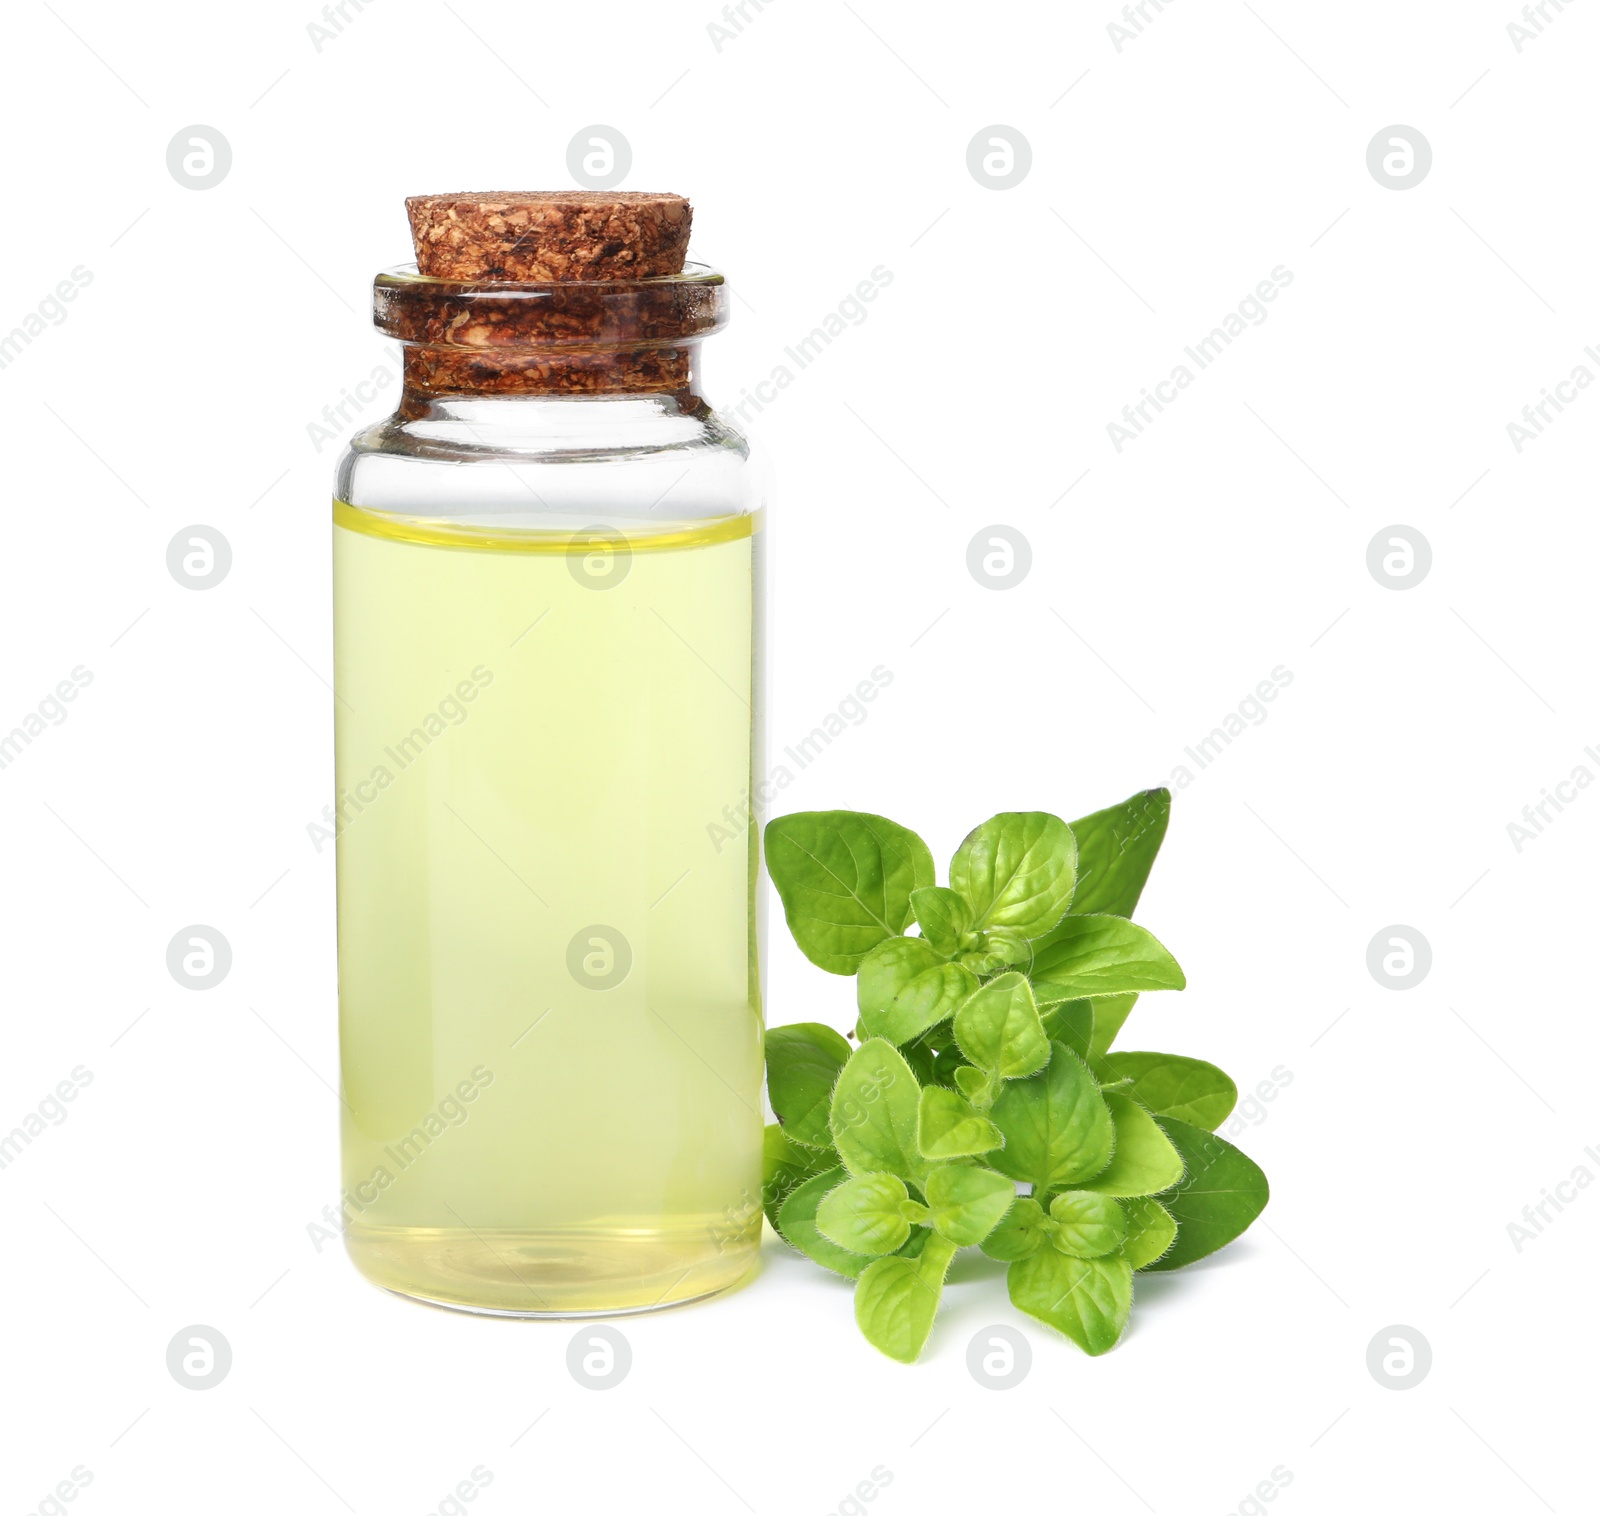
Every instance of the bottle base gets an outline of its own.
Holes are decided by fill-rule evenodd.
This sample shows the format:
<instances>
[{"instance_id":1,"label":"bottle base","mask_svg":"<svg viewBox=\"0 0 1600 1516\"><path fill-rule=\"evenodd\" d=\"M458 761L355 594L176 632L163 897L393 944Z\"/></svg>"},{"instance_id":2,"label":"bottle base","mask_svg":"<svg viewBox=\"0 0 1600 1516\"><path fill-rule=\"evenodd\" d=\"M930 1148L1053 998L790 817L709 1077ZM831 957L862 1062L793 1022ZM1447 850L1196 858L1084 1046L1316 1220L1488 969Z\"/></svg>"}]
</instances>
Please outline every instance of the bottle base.
<instances>
[{"instance_id":1,"label":"bottle base","mask_svg":"<svg viewBox=\"0 0 1600 1516\"><path fill-rule=\"evenodd\" d=\"M696 1227L687 1236L658 1230L544 1233L438 1228L383 1228L357 1225L346 1231L346 1250L362 1276L391 1293L423 1303L474 1314L533 1319L565 1319L645 1313L719 1295L748 1280L758 1264L758 1236L708 1247L706 1229Z\"/></svg>"}]
</instances>

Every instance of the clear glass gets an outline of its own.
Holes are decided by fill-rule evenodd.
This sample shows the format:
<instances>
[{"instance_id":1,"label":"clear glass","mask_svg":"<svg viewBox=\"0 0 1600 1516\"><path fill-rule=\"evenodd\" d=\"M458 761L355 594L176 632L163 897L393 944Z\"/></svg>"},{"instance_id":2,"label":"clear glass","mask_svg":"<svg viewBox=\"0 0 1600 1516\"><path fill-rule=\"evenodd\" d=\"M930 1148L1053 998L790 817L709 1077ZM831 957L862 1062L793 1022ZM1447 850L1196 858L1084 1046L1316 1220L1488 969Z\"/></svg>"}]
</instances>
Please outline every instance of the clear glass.
<instances>
[{"instance_id":1,"label":"clear glass","mask_svg":"<svg viewBox=\"0 0 1600 1516\"><path fill-rule=\"evenodd\" d=\"M440 395L408 386L398 413L354 438L339 466L334 511L337 829L345 1240L357 1268L381 1286L438 1304L519 1315L605 1314L663 1306L725 1290L753 1269L760 1235L762 1033L757 848L748 797L761 766L764 485L743 438L701 401L689 381L674 393Z\"/></svg>"}]
</instances>

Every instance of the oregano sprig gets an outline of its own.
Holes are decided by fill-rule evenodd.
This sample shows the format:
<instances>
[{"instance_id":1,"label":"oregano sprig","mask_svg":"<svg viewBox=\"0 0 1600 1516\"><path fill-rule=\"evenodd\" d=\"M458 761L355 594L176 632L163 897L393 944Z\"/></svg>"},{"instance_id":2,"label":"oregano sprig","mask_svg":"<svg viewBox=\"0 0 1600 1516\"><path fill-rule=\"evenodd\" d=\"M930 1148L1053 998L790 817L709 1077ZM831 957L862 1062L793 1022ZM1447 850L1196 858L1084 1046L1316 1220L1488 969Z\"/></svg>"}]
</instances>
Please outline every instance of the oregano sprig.
<instances>
[{"instance_id":1,"label":"oregano sprig","mask_svg":"<svg viewBox=\"0 0 1600 1516\"><path fill-rule=\"evenodd\" d=\"M1268 1201L1260 1168L1212 1130L1231 1113L1237 1088L1223 1071L1194 1057L1109 1050L1140 993L1185 987L1183 970L1152 933L1130 921L1168 826L1170 793L1154 789L1069 824L1043 812L996 814L963 839L941 887L928 848L916 834L882 817L852 812L801 813L776 819L766 828L767 863L798 947L818 968L856 978L857 1046L817 1022L767 1032L768 1099L778 1120L766 1132L764 1194L767 1217L791 1246L856 1283L856 1317L864 1336L892 1358L913 1362L930 1336L951 1259L967 1246L1005 1263L1011 1301L1097 1355L1116 1344L1127 1323L1136 1271L1177 1267L1213 1252L1242 1233Z\"/></svg>"}]
</instances>

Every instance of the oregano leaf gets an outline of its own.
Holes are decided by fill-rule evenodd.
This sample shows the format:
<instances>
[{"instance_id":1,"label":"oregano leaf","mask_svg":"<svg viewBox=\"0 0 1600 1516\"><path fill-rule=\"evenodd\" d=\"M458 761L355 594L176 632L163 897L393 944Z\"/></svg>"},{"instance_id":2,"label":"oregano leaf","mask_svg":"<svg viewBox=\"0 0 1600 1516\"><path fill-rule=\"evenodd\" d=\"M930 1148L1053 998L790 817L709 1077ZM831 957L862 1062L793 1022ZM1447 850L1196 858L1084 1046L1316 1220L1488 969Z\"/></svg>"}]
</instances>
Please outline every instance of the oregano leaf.
<instances>
[{"instance_id":1,"label":"oregano leaf","mask_svg":"<svg viewBox=\"0 0 1600 1516\"><path fill-rule=\"evenodd\" d=\"M763 1134L763 1171L762 1194L763 1210L775 1230L779 1230L778 1217L780 1208L794 1190L815 1175L838 1167L838 1156L832 1150L812 1147L792 1141L779 1124L766 1125Z\"/></svg>"},{"instance_id":2,"label":"oregano leaf","mask_svg":"<svg viewBox=\"0 0 1600 1516\"><path fill-rule=\"evenodd\" d=\"M986 1109L993 1096L993 1082L989 1074L968 1063L960 1063L953 1070L952 1077L959 1093L980 1110Z\"/></svg>"},{"instance_id":3,"label":"oregano leaf","mask_svg":"<svg viewBox=\"0 0 1600 1516\"><path fill-rule=\"evenodd\" d=\"M1149 1266L1153 1270L1176 1269L1218 1250L1244 1232L1267 1205L1270 1193L1266 1176L1253 1160L1220 1136L1170 1118L1162 1118L1159 1124L1181 1154L1186 1172L1176 1187L1156 1197L1177 1223L1177 1238L1171 1249Z\"/></svg>"},{"instance_id":4,"label":"oregano leaf","mask_svg":"<svg viewBox=\"0 0 1600 1516\"><path fill-rule=\"evenodd\" d=\"M1041 1021L1047 1036L1052 1042L1062 1042L1087 1063L1094 1064L1093 1050L1098 1002L1088 999L1072 999L1059 1002L1040 1011Z\"/></svg>"},{"instance_id":5,"label":"oregano leaf","mask_svg":"<svg viewBox=\"0 0 1600 1516\"><path fill-rule=\"evenodd\" d=\"M867 1340L892 1359L909 1364L918 1357L932 1329L949 1264L956 1250L954 1244L936 1234L928 1234L916 1257L894 1256L871 1261L859 1277L855 1297L855 1313L858 1326Z\"/></svg>"},{"instance_id":6,"label":"oregano leaf","mask_svg":"<svg viewBox=\"0 0 1600 1516\"><path fill-rule=\"evenodd\" d=\"M1222 1069L1202 1060L1163 1053L1130 1051L1110 1053L1102 1060L1109 1078L1133 1080L1128 1092L1157 1117L1171 1117L1207 1130L1213 1130L1230 1115L1238 1097L1234 1082Z\"/></svg>"},{"instance_id":7,"label":"oregano leaf","mask_svg":"<svg viewBox=\"0 0 1600 1516\"><path fill-rule=\"evenodd\" d=\"M1051 1041L1063 1041L1094 1067L1104 1058L1139 997L1137 993L1073 998L1066 986L1059 987L1046 982L1033 985L1042 1023Z\"/></svg>"},{"instance_id":8,"label":"oregano leaf","mask_svg":"<svg viewBox=\"0 0 1600 1516\"><path fill-rule=\"evenodd\" d=\"M1103 1057L1110 1049L1138 998L1137 992L1097 997L1089 1003L1093 1008L1093 1033L1090 1045L1090 1062Z\"/></svg>"},{"instance_id":9,"label":"oregano leaf","mask_svg":"<svg viewBox=\"0 0 1600 1516\"><path fill-rule=\"evenodd\" d=\"M920 1087L905 1059L889 1042L874 1037L856 1049L840 1075L833 1094L830 1123L834 1146L851 1174L890 1173L920 1185L928 1166L915 1145Z\"/></svg>"},{"instance_id":10,"label":"oregano leaf","mask_svg":"<svg viewBox=\"0 0 1600 1516\"><path fill-rule=\"evenodd\" d=\"M934 1082L935 1063L936 1055L927 1043L921 1038L917 1038L899 1048L919 1085L924 1085ZM865 1029L861 1029L859 1035L865 1036Z\"/></svg>"},{"instance_id":11,"label":"oregano leaf","mask_svg":"<svg viewBox=\"0 0 1600 1516\"><path fill-rule=\"evenodd\" d=\"M955 1091L935 1085L922 1088L919 1099L917 1142L920 1152L928 1160L946 1160L980 1155L1000 1146L1004 1139L998 1128Z\"/></svg>"},{"instance_id":12,"label":"oregano leaf","mask_svg":"<svg viewBox=\"0 0 1600 1516\"><path fill-rule=\"evenodd\" d=\"M1044 935L1061 919L1072 899L1076 875L1076 844L1070 830L1058 817L1040 812L1000 813L981 824L963 840L950 865L950 886L972 909L974 930L1008 929L1027 939Z\"/></svg>"},{"instance_id":13,"label":"oregano leaf","mask_svg":"<svg viewBox=\"0 0 1600 1516\"><path fill-rule=\"evenodd\" d=\"M1051 1238L1053 1245L1063 1253L1082 1258L1095 1258L1116 1252L1122 1245L1127 1232L1128 1222L1126 1215L1114 1198L1082 1190L1065 1192L1052 1199L1049 1214L1058 1227Z\"/></svg>"},{"instance_id":14,"label":"oregano leaf","mask_svg":"<svg viewBox=\"0 0 1600 1516\"><path fill-rule=\"evenodd\" d=\"M1007 1282L1011 1301L1021 1310L1063 1332L1088 1353L1097 1356L1114 1346L1124 1329L1132 1302L1132 1269L1125 1259L1115 1257L1081 1258L1065 1255L1054 1247L1045 1247L1009 1266Z\"/></svg>"},{"instance_id":15,"label":"oregano leaf","mask_svg":"<svg viewBox=\"0 0 1600 1516\"><path fill-rule=\"evenodd\" d=\"M1082 1187L1076 1182L1105 1169L1112 1155L1114 1131L1111 1113L1092 1074L1082 1060L1062 1044L1054 1044L1048 1066L1038 1075L1004 1084L988 1114L1005 1137L1005 1146L989 1156L990 1166L1013 1179L1032 1183L1036 1198L1067 1186Z\"/></svg>"},{"instance_id":16,"label":"oregano leaf","mask_svg":"<svg viewBox=\"0 0 1600 1516\"><path fill-rule=\"evenodd\" d=\"M1163 788L1139 792L1123 802L1070 823L1078 848L1077 886L1071 907L1072 914L1101 914L1132 917L1167 829L1171 804L1171 791Z\"/></svg>"},{"instance_id":17,"label":"oregano leaf","mask_svg":"<svg viewBox=\"0 0 1600 1516\"><path fill-rule=\"evenodd\" d=\"M983 950L998 966L1022 965L1031 961L1033 951L1031 941L1019 932L1005 929L995 929L984 934Z\"/></svg>"},{"instance_id":18,"label":"oregano leaf","mask_svg":"<svg viewBox=\"0 0 1600 1516\"><path fill-rule=\"evenodd\" d=\"M765 1037L768 1099L790 1139L815 1147L832 1147L828 1118L833 1085L852 1052L849 1042L832 1028L816 1023L801 1023L769 1029Z\"/></svg>"},{"instance_id":19,"label":"oregano leaf","mask_svg":"<svg viewBox=\"0 0 1600 1516\"><path fill-rule=\"evenodd\" d=\"M959 1048L953 1045L940 1051L934 1062L932 1082L950 1089L959 1089L955 1077L956 1071L962 1067L971 1065Z\"/></svg>"},{"instance_id":20,"label":"oregano leaf","mask_svg":"<svg viewBox=\"0 0 1600 1516\"><path fill-rule=\"evenodd\" d=\"M1130 921L1167 827L1171 795L1155 789L1083 818L1071 828L1046 812L1000 813L967 835L952 862L949 888L935 885L930 853L915 833L864 812L816 812L781 818L767 829L768 864L798 945L828 972L858 974L857 1049L820 1023L775 1029L767 1036L768 1093L779 1122L763 1132L763 1209L786 1240L831 1270L855 1279L860 1330L887 1355L910 1363L928 1340L953 1252L972 1243L1006 1264L1013 1303L1097 1354L1109 1350L1126 1327L1134 1270L1170 1270L1214 1251L1245 1229L1268 1201L1266 1178L1248 1157L1204 1128L1227 1119L1238 1093L1225 1072L1197 1058L1110 1050L1140 992L1184 986L1184 973L1158 939Z\"/></svg>"},{"instance_id":21,"label":"oregano leaf","mask_svg":"<svg viewBox=\"0 0 1600 1516\"><path fill-rule=\"evenodd\" d=\"M1036 947L1030 977L1041 1002L1152 990L1185 988L1185 975L1168 950L1145 928L1117 916L1071 916L1065 918L1047 946Z\"/></svg>"},{"instance_id":22,"label":"oregano leaf","mask_svg":"<svg viewBox=\"0 0 1600 1516\"><path fill-rule=\"evenodd\" d=\"M966 967L946 959L926 941L911 936L885 940L864 956L857 974L857 1003L862 1027L869 1037L882 1037L897 1045L913 1041L947 1018L978 988L978 980Z\"/></svg>"},{"instance_id":23,"label":"oregano leaf","mask_svg":"<svg viewBox=\"0 0 1600 1516\"><path fill-rule=\"evenodd\" d=\"M880 816L848 811L794 813L771 821L764 832L767 864L795 941L807 958L819 967L836 974L854 974L865 954L881 941L901 934L911 918L911 891L934 883L932 854L916 834Z\"/></svg>"},{"instance_id":24,"label":"oregano leaf","mask_svg":"<svg viewBox=\"0 0 1600 1516\"><path fill-rule=\"evenodd\" d=\"M822 1234L816 1223L817 1210L824 1198L846 1177L843 1169L836 1166L804 1182L788 1196L779 1210L777 1228L781 1236L800 1252L825 1267L848 1278L857 1278L870 1262L869 1258L838 1246Z\"/></svg>"},{"instance_id":25,"label":"oregano leaf","mask_svg":"<svg viewBox=\"0 0 1600 1516\"><path fill-rule=\"evenodd\" d=\"M1177 1233L1177 1222L1155 1197L1135 1197L1124 1200L1122 1204L1128 1219L1128 1232L1122 1246L1122 1256L1135 1271L1151 1267L1170 1250Z\"/></svg>"},{"instance_id":26,"label":"oregano leaf","mask_svg":"<svg viewBox=\"0 0 1600 1516\"><path fill-rule=\"evenodd\" d=\"M940 886L925 886L912 891L911 906L923 939L945 957L954 956L962 937L972 929L972 912L966 901L952 889Z\"/></svg>"},{"instance_id":27,"label":"oregano leaf","mask_svg":"<svg viewBox=\"0 0 1600 1516\"><path fill-rule=\"evenodd\" d=\"M1105 1195L1130 1197L1156 1194L1176 1184L1184 1176L1183 1158L1153 1116L1133 1098L1120 1092L1106 1091L1101 1095L1115 1126L1114 1148L1107 1166L1075 1187Z\"/></svg>"},{"instance_id":28,"label":"oregano leaf","mask_svg":"<svg viewBox=\"0 0 1600 1516\"><path fill-rule=\"evenodd\" d=\"M986 1255L1001 1261L1011 1262L1030 1256L1040 1248L1047 1245L1053 1225L1037 1201L1027 1196L1018 1196L998 1225L980 1245Z\"/></svg>"},{"instance_id":29,"label":"oregano leaf","mask_svg":"<svg viewBox=\"0 0 1600 1516\"><path fill-rule=\"evenodd\" d=\"M824 1196L816 1208L815 1225L825 1238L850 1252L875 1257L893 1253L909 1239L911 1228L902 1208L909 1197L903 1181L891 1174L871 1174L848 1178Z\"/></svg>"},{"instance_id":30,"label":"oregano leaf","mask_svg":"<svg viewBox=\"0 0 1600 1516\"><path fill-rule=\"evenodd\" d=\"M953 1027L958 1046L974 1065L1005 1079L1022 1078L1043 1068L1050 1056L1050 1044L1045 1035L1027 978L1014 970L1001 975L975 990L954 1014Z\"/></svg>"},{"instance_id":31,"label":"oregano leaf","mask_svg":"<svg viewBox=\"0 0 1600 1516\"><path fill-rule=\"evenodd\" d=\"M1004 1176L986 1168L966 1164L948 1163L933 1168L928 1177L926 1192L934 1230L958 1246L971 1246L982 1242L1006 1214L1015 1198L1015 1185Z\"/></svg>"}]
</instances>

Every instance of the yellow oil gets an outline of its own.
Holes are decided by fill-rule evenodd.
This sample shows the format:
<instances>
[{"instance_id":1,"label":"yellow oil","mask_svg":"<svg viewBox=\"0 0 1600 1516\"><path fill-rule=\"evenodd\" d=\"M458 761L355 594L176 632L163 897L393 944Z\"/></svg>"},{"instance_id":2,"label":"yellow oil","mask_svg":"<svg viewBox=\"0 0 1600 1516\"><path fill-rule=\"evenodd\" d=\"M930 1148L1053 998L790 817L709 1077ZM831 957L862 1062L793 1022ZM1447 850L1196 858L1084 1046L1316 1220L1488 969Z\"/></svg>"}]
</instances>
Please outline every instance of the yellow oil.
<instances>
[{"instance_id":1,"label":"yellow oil","mask_svg":"<svg viewBox=\"0 0 1600 1516\"><path fill-rule=\"evenodd\" d=\"M752 633L759 521L749 516L679 524L616 543L566 531L498 530L368 512L336 501L334 536L339 949L345 1244L360 1271L386 1288L447 1305L520 1314L607 1313L666 1305L728 1288L753 1267L760 1230L761 1016L756 951L754 830L731 827L752 786L759 693Z\"/></svg>"}]
</instances>

